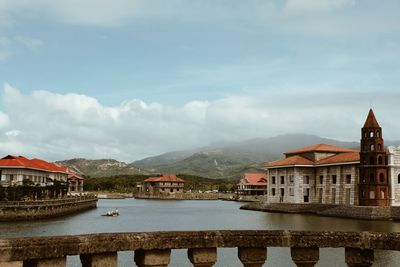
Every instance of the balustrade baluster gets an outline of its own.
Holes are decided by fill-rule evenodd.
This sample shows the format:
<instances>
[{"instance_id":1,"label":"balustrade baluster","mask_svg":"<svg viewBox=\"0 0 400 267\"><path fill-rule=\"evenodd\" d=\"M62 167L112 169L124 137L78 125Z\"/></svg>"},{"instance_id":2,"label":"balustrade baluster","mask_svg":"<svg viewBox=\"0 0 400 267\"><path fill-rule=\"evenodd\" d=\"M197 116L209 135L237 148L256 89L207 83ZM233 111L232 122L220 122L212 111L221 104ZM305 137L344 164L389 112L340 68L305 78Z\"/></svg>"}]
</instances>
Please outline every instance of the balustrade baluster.
<instances>
[{"instance_id":1,"label":"balustrade baluster","mask_svg":"<svg viewBox=\"0 0 400 267\"><path fill-rule=\"evenodd\" d=\"M118 266L117 261L117 252L110 252L112 253L92 254L88 254L80 255L80 259L82 264L82 267L116 267Z\"/></svg>"},{"instance_id":2,"label":"balustrade baluster","mask_svg":"<svg viewBox=\"0 0 400 267\"><path fill-rule=\"evenodd\" d=\"M155 249L153 250L136 250L135 253L134 258L135 262L138 267L167 267L170 261L170 257L171 251L170 249Z\"/></svg>"},{"instance_id":3,"label":"balustrade baluster","mask_svg":"<svg viewBox=\"0 0 400 267\"><path fill-rule=\"evenodd\" d=\"M372 266L374 259L374 251L370 249L349 248L345 248L345 258L346 264L350 267L368 267Z\"/></svg>"},{"instance_id":4,"label":"balustrade baluster","mask_svg":"<svg viewBox=\"0 0 400 267\"><path fill-rule=\"evenodd\" d=\"M243 263L244 267L261 267L265 262L267 258L267 248L261 247L250 248L248 247L239 247L238 250L238 256L241 262Z\"/></svg>"},{"instance_id":5,"label":"balustrade baluster","mask_svg":"<svg viewBox=\"0 0 400 267\"><path fill-rule=\"evenodd\" d=\"M294 263L299 267L313 267L319 260L319 248L317 247L304 248L300 247L292 247L291 250L291 256Z\"/></svg>"},{"instance_id":6,"label":"balustrade baluster","mask_svg":"<svg viewBox=\"0 0 400 267\"><path fill-rule=\"evenodd\" d=\"M188 257L191 263L196 267L211 267L216 263L217 259L217 252L216 248L195 248L191 249L188 249Z\"/></svg>"},{"instance_id":7,"label":"balustrade baluster","mask_svg":"<svg viewBox=\"0 0 400 267\"><path fill-rule=\"evenodd\" d=\"M30 260L23 261L23 267L55 267L53 266L62 267L66 267L66 257L62 257L63 258L40 259Z\"/></svg>"}]
</instances>

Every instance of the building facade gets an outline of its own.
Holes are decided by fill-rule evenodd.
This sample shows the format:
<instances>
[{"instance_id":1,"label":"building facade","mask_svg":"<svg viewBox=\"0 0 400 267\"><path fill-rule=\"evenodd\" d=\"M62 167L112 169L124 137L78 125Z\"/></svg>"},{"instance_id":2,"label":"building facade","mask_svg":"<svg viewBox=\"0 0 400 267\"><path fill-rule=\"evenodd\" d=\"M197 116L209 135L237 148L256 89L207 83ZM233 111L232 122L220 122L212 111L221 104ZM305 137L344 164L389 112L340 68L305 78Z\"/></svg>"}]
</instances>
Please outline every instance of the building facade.
<instances>
[{"instance_id":1,"label":"building facade","mask_svg":"<svg viewBox=\"0 0 400 267\"><path fill-rule=\"evenodd\" d=\"M240 181L238 185L237 193L241 195L265 195L268 193L267 184L267 175L264 173L245 173Z\"/></svg>"},{"instance_id":2,"label":"building facade","mask_svg":"<svg viewBox=\"0 0 400 267\"><path fill-rule=\"evenodd\" d=\"M75 173L69 173L68 178L68 193L71 195L78 195L83 193L83 190L84 178L79 176Z\"/></svg>"},{"instance_id":3,"label":"building facade","mask_svg":"<svg viewBox=\"0 0 400 267\"><path fill-rule=\"evenodd\" d=\"M163 175L160 177L151 177L145 180L144 181L142 186L138 187L138 191L141 193L152 195L163 194L179 194L184 192L184 180L183 180L179 178L175 176L177 175Z\"/></svg>"},{"instance_id":4,"label":"building facade","mask_svg":"<svg viewBox=\"0 0 400 267\"><path fill-rule=\"evenodd\" d=\"M53 185L55 181L63 182L67 182L68 175L67 168L51 163L38 159L28 159L22 156L14 156L8 155L0 160L0 185L4 187L22 185L28 181L34 185L42 186L46 186Z\"/></svg>"},{"instance_id":5,"label":"building facade","mask_svg":"<svg viewBox=\"0 0 400 267\"><path fill-rule=\"evenodd\" d=\"M285 202L288 203L313 203L358 205L358 195L357 191L359 155L358 151L350 149L322 144L318 144L312 146L306 147L285 153L286 158L265 165L267 171L268 181L268 202L273 203Z\"/></svg>"}]
</instances>

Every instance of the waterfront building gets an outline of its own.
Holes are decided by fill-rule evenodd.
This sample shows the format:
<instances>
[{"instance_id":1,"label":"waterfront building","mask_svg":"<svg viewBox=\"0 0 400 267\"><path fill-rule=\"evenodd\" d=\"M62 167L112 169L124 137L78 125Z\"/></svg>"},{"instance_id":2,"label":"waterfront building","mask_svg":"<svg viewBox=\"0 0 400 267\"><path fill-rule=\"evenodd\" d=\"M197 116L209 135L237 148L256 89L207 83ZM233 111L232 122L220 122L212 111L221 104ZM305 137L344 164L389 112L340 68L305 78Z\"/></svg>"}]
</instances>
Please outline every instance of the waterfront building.
<instances>
[{"instance_id":1,"label":"waterfront building","mask_svg":"<svg viewBox=\"0 0 400 267\"><path fill-rule=\"evenodd\" d=\"M268 191L267 188L267 175L264 173L245 173L240 181L238 185L238 194L245 195L266 195Z\"/></svg>"},{"instance_id":2,"label":"waterfront building","mask_svg":"<svg viewBox=\"0 0 400 267\"><path fill-rule=\"evenodd\" d=\"M83 193L83 188L84 178L79 176L75 173L69 173L68 176L68 194L73 195L79 194Z\"/></svg>"},{"instance_id":3,"label":"waterfront building","mask_svg":"<svg viewBox=\"0 0 400 267\"><path fill-rule=\"evenodd\" d=\"M55 181L63 182L67 182L68 175L67 168L51 163L38 159L29 159L25 157L21 156L15 156L9 155L0 159L0 185L4 187L12 186L23 185L23 183L28 181L32 184L39 186L46 186L53 185Z\"/></svg>"},{"instance_id":4,"label":"waterfront building","mask_svg":"<svg viewBox=\"0 0 400 267\"><path fill-rule=\"evenodd\" d=\"M360 151L323 144L314 145L285 153L285 159L265 164L268 177L268 202L309 203L341 204L367 206L400 206L400 147L389 147L385 148L382 131L372 109L371 109L361 130Z\"/></svg>"},{"instance_id":5,"label":"waterfront building","mask_svg":"<svg viewBox=\"0 0 400 267\"><path fill-rule=\"evenodd\" d=\"M140 193L151 194L149 195L162 194L179 194L184 192L184 180L183 180L179 178L175 175L163 175L159 177L151 177L145 180L142 186L138 188Z\"/></svg>"},{"instance_id":6,"label":"waterfront building","mask_svg":"<svg viewBox=\"0 0 400 267\"><path fill-rule=\"evenodd\" d=\"M286 152L284 159L269 163L265 165L267 171L268 181L268 202L273 203L283 202L292 203L316 203L358 205L358 199L357 188L358 176L359 152L356 150L323 144L318 144Z\"/></svg>"}]
</instances>

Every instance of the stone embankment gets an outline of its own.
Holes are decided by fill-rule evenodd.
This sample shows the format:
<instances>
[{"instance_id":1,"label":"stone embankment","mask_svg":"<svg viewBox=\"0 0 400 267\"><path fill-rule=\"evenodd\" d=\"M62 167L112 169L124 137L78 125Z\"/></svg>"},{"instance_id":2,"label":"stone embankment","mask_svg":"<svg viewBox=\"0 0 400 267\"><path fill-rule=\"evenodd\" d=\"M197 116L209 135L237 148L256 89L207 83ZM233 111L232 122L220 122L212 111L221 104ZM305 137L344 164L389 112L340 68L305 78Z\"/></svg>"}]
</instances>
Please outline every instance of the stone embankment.
<instances>
[{"instance_id":1,"label":"stone embankment","mask_svg":"<svg viewBox=\"0 0 400 267\"><path fill-rule=\"evenodd\" d=\"M336 217L371 220L391 220L400 221L400 207L377 207L355 206L340 205L318 204L311 204L313 203L305 204L277 203L269 203L254 202L242 206L241 209L269 212L289 213L298 214L310 214L322 216Z\"/></svg>"},{"instance_id":2,"label":"stone embankment","mask_svg":"<svg viewBox=\"0 0 400 267\"><path fill-rule=\"evenodd\" d=\"M219 194L217 193L192 193L186 192L184 193L164 194L153 194L155 195L147 194L136 194L134 197L137 199L148 199L169 200L215 200L219 199Z\"/></svg>"},{"instance_id":3,"label":"stone embankment","mask_svg":"<svg viewBox=\"0 0 400 267\"><path fill-rule=\"evenodd\" d=\"M4 201L0 202L0 221L32 220L57 217L75 213L85 210L95 208L97 207L97 196L76 196L74 197L70 197L59 199L35 201Z\"/></svg>"}]
</instances>

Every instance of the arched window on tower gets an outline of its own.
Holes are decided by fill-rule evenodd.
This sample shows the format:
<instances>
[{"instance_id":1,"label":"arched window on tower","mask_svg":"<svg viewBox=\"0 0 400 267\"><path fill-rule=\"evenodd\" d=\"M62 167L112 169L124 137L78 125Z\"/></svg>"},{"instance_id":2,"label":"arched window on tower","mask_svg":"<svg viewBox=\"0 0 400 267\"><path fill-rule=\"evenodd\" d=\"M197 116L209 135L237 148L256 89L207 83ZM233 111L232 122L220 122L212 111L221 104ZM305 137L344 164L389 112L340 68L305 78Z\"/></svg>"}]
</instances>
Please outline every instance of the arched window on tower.
<instances>
[{"instance_id":1,"label":"arched window on tower","mask_svg":"<svg viewBox=\"0 0 400 267\"><path fill-rule=\"evenodd\" d=\"M383 161L382 156L379 156L378 159L378 164L382 165L383 163Z\"/></svg>"},{"instance_id":2,"label":"arched window on tower","mask_svg":"<svg viewBox=\"0 0 400 267\"><path fill-rule=\"evenodd\" d=\"M378 151L382 151L382 145L380 144L378 144Z\"/></svg>"},{"instance_id":3,"label":"arched window on tower","mask_svg":"<svg viewBox=\"0 0 400 267\"><path fill-rule=\"evenodd\" d=\"M372 131L369 132L369 137L372 138L374 134L374 132Z\"/></svg>"},{"instance_id":4,"label":"arched window on tower","mask_svg":"<svg viewBox=\"0 0 400 267\"><path fill-rule=\"evenodd\" d=\"M372 191L372 189L369 193L369 199L375 199L375 191Z\"/></svg>"},{"instance_id":5,"label":"arched window on tower","mask_svg":"<svg viewBox=\"0 0 400 267\"><path fill-rule=\"evenodd\" d=\"M379 179L381 183L384 183L385 182L385 178L383 173L380 173Z\"/></svg>"},{"instance_id":6,"label":"arched window on tower","mask_svg":"<svg viewBox=\"0 0 400 267\"><path fill-rule=\"evenodd\" d=\"M385 199L385 193L382 189L381 194L381 199Z\"/></svg>"},{"instance_id":7,"label":"arched window on tower","mask_svg":"<svg viewBox=\"0 0 400 267\"><path fill-rule=\"evenodd\" d=\"M374 151L374 144L371 144L370 147L370 151Z\"/></svg>"},{"instance_id":8,"label":"arched window on tower","mask_svg":"<svg viewBox=\"0 0 400 267\"><path fill-rule=\"evenodd\" d=\"M375 181L375 176L372 172L370 175L370 183L374 183Z\"/></svg>"},{"instance_id":9,"label":"arched window on tower","mask_svg":"<svg viewBox=\"0 0 400 267\"><path fill-rule=\"evenodd\" d=\"M380 131L378 129L376 132L376 137L380 138Z\"/></svg>"}]
</instances>

